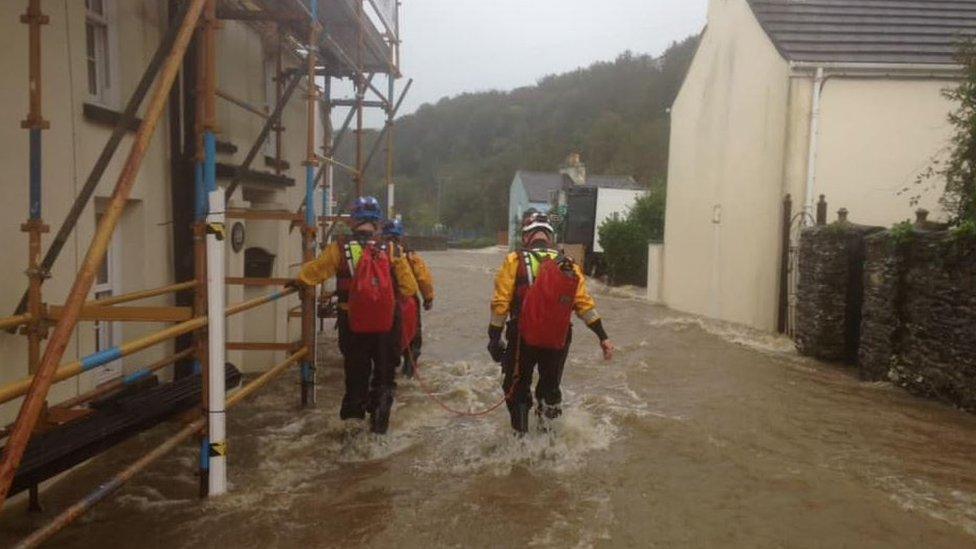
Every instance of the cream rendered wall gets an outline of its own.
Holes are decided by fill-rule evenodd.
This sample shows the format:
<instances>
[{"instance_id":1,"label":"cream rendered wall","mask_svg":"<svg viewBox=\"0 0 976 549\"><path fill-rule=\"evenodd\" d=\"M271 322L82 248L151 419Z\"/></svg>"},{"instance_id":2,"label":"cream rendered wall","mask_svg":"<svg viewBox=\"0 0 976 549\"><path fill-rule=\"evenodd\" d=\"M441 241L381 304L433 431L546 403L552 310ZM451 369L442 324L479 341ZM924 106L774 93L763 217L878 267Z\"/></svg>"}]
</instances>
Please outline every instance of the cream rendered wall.
<instances>
[{"instance_id":1,"label":"cream rendered wall","mask_svg":"<svg viewBox=\"0 0 976 549\"><path fill-rule=\"evenodd\" d=\"M767 329L775 328L778 279L780 207L786 149L786 122L790 97L789 68L761 28L744 0L711 0L708 25L685 82L673 106L664 272L664 301L672 308Z\"/></svg>"},{"instance_id":2,"label":"cream rendered wall","mask_svg":"<svg viewBox=\"0 0 976 549\"><path fill-rule=\"evenodd\" d=\"M85 43L84 4L81 0L42 0L42 9L52 20L43 30L44 113L52 128L44 132L43 218L56 232L112 130L84 118L81 107L88 100L84 68ZM27 217L28 169L27 132L19 127L27 112L27 27L18 21L26 6L25 2L0 2L0 72L5 75L0 90L0 143L0 161L5 167L0 205L0 229L7 238L0 263L0 317L12 313L26 285L27 238L18 229ZM164 115L147 153L119 231L122 250L122 293L173 283L168 118ZM156 0L116 0L119 48L118 71L121 88L112 107L120 110L136 85L157 46L165 23L165 4ZM226 22L218 40L220 86L258 105L265 103L264 54L258 33L238 22ZM63 304L94 231L96 204L109 198L132 141L131 132L122 144L44 287L45 302ZM296 187L277 194L276 200L294 210L304 193L305 109L302 89L297 90L285 112L283 124L288 130L283 141L286 159L292 165L285 175L296 179ZM261 128L261 118L219 101L218 115L221 128L219 139L234 142L240 150L233 156L221 155L220 162L239 163ZM0 384L26 376L26 338L0 331ZM297 231L289 235L286 222L279 228L277 277L296 273L301 254ZM81 322L62 361L66 362L94 352L95 346L93 323ZM287 322L287 308L298 303L294 297L273 306L278 341L294 340L300 328L297 321ZM48 400L53 404L93 387L91 373L55 385ZM173 352L171 343L150 349L123 361L128 372ZM160 328L158 324L128 324L121 330L124 341ZM244 254L233 254L228 245L228 273L240 274ZM19 400L0 406L0 423L13 419L19 407ZM173 305L171 296L139 302L146 305ZM244 290L232 287L228 292L230 302L240 301ZM253 169L268 170L261 155ZM243 334L241 325L231 328L231 337ZM53 234L44 236L43 247L46 251Z\"/></svg>"},{"instance_id":3,"label":"cream rendered wall","mask_svg":"<svg viewBox=\"0 0 976 549\"><path fill-rule=\"evenodd\" d=\"M252 28L240 22L225 20L218 49L218 87L255 106L264 106L268 100L265 79L265 59L274 53L273 45L262 46L261 36ZM303 81L294 93L283 114L282 124L286 129L282 137L283 158L290 168L283 174L295 180L295 185L282 192L237 192L235 196L241 206L257 209L287 209L295 212L303 200L305 185L306 127L307 121L306 100L307 88ZM295 296L264 306L229 322L228 336L238 341L269 342L288 342L300 338L300 319L288 317L288 309L298 306L299 300ZM262 247L276 254L274 277L296 277L302 259L299 229L289 230L288 222L270 221L247 221L244 249L254 246ZM235 154L221 154L218 161L240 165L264 124L264 119L225 101L218 101L219 139L233 143L238 149ZM246 372L256 372L266 370L285 357L283 352L250 351L229 354L228 358ZM228 287L228 303L261 296L274 288L252 288ZM234 253L228 245L228 272L243 273L244 252ZM274 171L265 164L263 147L251 168L256 170ZM286 58L286 66L297 67L297 60ZM316 136L322 136L322 128L317 123ZM250 202L245 199L256 196L260 199Z\"/></svg>"},{"instance_id":4,"label":"cream rendered wall","mask_svg":"<svg viewBox=\"0 0 976 549\"><path fill-rule=\"evenodd\" d=\"M885 226L913 218L916 207L910 204L909 195L924 189L914 184L918 174L931 165L931 159L946 153L952 130L946 119L953 105L941 95L941 90L951 85L950 81L928 80L878 80L830 78L825 83L822 94L821 135L817 160L815 193L826 195L832 220L837 209L845 207L851 211L851 220L858 223ZM921 206L933 212L933 218L945 216L937 201L944 184L933 180L927 184ZM911 188L911 193L899 196L899 191L906 187Z\"/></svg>"},{"instance_id":5,"label":"cream rendered wall","mask_svg":"<svg viewBox=\"0 0 976 549\"><path fill-rule=\"evenodd\" d=\"M812 105L813 85L812 78L794 76L790 80L790 92L788 117L786 121L787 129L787 137L784 155L782 188L781 197L789 193L793 201L792 210L794 218L793 229L797 231L803 220L802 212L805 200L809 146L810 114Z\"/></svg>"},{"instance_id":6,"label":"cream rendered wall","mask_svg":"<svg viewBox=\"0 0 976 549\"><path fill-rule=\"evenodd\" d=\"M86 121L81 111L87 97L84 67L85 44L84 3L72 0L44 0L41 8L52 20L42 31L43 109L52 129L44 132L43 183L43 217L54 233L58 228L112 130ZM3 107L0 111L0 138L5 145L0 155L7 175L3 184L5 198L0 205L0 229L8 238L0 265L0 312L4 315L12 313L27 282L23 274L26 263L26 236L19 232L19 226L27 217L27 132L18 128L27 111L27 29L18 19L25 6L20 2L2 2L0 6L0 31L3 43L0 68L7 77L0 91ZM167 125L165 119L154 136L122 224L121 292L163 285L171 281L169 231L165 224L171 218L168 196L169 173L166 144ZM159 39L160 3L150 0L116 2L117 17L128 24L118 26L119 58L116 65L120 89L113 99L124 100L135 86ZM45 301L56 305L65 299L94 230L96 201L109 197L132 139L127 136L59 259L45 285ZM0 383L26 376L26 343L23 337L0 332L0 353L5 367L0 371ZM63 360L68 361L95 351L93 323L81 322ZM57 402L92 387L91 373L57 384L50 393L50 402ZM121 331L124 340L157 329L158 325L128 325ZM161 346L141 354L139 363L145 364L170 352L171 347ZM0 406L0 419L9 420L16 412L19 401ZM43 237L44 250L49 246L53 233ZM160 299L145 304L168 304L168 300Z\"/></svg>"}]
</instances>

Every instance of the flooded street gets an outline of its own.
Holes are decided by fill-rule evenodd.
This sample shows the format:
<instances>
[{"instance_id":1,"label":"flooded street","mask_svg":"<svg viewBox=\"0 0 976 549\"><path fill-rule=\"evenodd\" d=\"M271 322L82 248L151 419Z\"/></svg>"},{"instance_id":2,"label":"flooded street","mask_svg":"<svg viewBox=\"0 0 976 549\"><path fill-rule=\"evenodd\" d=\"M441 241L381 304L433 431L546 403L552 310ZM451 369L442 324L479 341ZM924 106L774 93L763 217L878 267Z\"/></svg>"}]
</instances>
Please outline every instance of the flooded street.
<instances>
[{"instance_id":1,"label":"flooded street","mask_svg":"<svg viewBox=\"0 0 976 549\"><path fill-rule=\"evenodd\" d=\"M300 411L296 371L230 414L229 495L211 502L197 500L197 450L188 446L159 463L55 539L58 547L495 547L644 547L648 546L835 547L842 546L973 547L976 540L976 417L910 396L886 384L862 384L850 372L798 358L786 341L698 321L629 297L626 291L595 290L598 305L619 352L613 363L602 362L595 336L578 325L563 385L567 411L552 434L534 433L524 441L512 438L504 408L485 419L453 418L426 396L416 381L401 381L390 436L377 439L337 419L342 377L331 329L324 337L318 409ZM426 253L439 286L436 308L425 317L425 350L420 370L429 387L454 408L482 410L500 399L500 370L484 351L492 276L503 256L494 252ZM164 438L175 427L168 424L98 458L44 494L48 515L32 517L7 512L0 537L2 543L15 540Z\"/></svg>"}]
</instances>

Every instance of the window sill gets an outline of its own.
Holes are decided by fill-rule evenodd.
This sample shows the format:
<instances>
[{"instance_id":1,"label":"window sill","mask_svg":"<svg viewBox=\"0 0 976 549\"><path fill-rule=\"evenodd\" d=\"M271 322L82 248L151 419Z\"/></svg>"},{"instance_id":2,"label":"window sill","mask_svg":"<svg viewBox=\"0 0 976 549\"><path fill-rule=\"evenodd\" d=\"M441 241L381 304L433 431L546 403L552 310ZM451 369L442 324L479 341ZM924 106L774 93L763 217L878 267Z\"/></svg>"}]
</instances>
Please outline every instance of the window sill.
<instances>
[{"instance_id":1,"label":"window sill","mask_svg":"<svg viewBox=\"0 0 976 549\"><path fill-rule=\"evenodd\" d=\"M278 161L273 157L269 156L265 156L264 158L266 166L279 169L283 171L286 171L290 169L290 164L284 160Z\"/></svg>"},{"instance_id":2,"label":"window sill","mask_svg":"<svg viewBox=\"0 0 976 549\"><path fill-rule=\"evenodd\" d=\"M111 127L116 127L122 118L122 113L104 106L89 102L83 103L83 115L86 120L95 124ZM127 128L128 131L136 131L142 123L142 119L134 118Z\"/></svg>"}]
</instances>

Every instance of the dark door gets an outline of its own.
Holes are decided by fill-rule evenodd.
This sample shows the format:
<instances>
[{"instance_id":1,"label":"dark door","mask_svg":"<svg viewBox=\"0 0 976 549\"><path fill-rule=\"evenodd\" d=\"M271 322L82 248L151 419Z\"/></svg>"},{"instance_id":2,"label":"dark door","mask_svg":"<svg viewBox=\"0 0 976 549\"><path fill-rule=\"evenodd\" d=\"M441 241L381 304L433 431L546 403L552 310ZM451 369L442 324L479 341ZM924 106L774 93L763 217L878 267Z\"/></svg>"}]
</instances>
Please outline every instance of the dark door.
<instances>
[{"instance_id":1,"label":"dark door","mask_svg":"<svg viewBox=\"0 0 976 549\"><path fill-rule=\"evenodd\" d=\"M588 250L592 243L595 229L595 222L597 193L595 188L572 188L567 190L567 211L564 226L563 244L585 244Z\"/></svg>"}]
</instances>

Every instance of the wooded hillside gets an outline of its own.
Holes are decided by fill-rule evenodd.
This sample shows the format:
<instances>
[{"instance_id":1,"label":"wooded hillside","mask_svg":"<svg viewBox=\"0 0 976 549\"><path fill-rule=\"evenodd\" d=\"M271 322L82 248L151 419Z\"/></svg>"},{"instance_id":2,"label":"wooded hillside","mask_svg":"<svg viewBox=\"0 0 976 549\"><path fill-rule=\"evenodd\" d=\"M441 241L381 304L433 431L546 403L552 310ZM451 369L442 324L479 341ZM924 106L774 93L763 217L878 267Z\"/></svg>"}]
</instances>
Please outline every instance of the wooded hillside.
<instances>
[{"instance_id":1,"label":"wooded hillside","mask_svg":"<svg viewBox=\"0 0 976 549\"><path fill-rule=\"evenodd\" d=\"M419 231L440 222L453 229L490 235L507 226L508 189L516 169L555 171L570 151L580 151L590 174L632 175L644 184L663 184L667 169L669 126L668 110L680 86L695 49L696 36L672 45L661 57L624 53L612 62L597 63L585 69L541 79L537 85L506 92L469 93L421 106L416 112L397 120L395 157L398 209L406 218L409 230ZM382 151L374 161L368 173L369 190L385 198ZM351 137L344 142L339 157L352 158ZM349 190L348 180L337 172L338 189ZM366 137L367 145L375 139L375 132ZM340 196L340 205L350 197Z\"/></svg>"}]
</instances>

